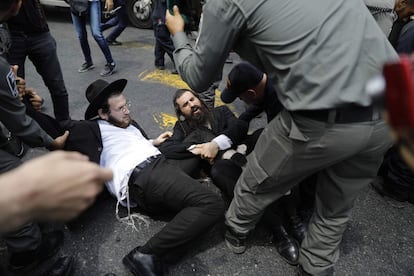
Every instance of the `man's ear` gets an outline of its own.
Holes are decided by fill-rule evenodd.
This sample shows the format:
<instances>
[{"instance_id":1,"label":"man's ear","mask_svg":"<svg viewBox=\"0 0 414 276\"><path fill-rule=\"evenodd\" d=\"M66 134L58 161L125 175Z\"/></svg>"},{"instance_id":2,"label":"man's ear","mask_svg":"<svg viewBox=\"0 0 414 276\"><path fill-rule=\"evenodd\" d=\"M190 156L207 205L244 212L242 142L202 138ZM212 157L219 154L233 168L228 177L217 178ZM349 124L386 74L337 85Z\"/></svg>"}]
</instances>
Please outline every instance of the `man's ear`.
<instances>
[{"instance_id":1,"label":"man's ear","mask_svg":"<svg viewBox=\"0 0 414 276\"><path fill-rule=\"evenodd\" d=\"M108 114L104 113L101 107L99 110L98 108L98 115L101 119L106 120L108 119Z\"/></svg>"},{"instance_id":2,"label":"man's ear","mask_svg":"<svg viewBox=\"0 0 414 276\"><path fill-rule=\"evenodd\" d=\"M257 93L256 90L252 89L248 89L246 92L249 98L255 98L257 97Z\"/></svg>"}]
</instances>

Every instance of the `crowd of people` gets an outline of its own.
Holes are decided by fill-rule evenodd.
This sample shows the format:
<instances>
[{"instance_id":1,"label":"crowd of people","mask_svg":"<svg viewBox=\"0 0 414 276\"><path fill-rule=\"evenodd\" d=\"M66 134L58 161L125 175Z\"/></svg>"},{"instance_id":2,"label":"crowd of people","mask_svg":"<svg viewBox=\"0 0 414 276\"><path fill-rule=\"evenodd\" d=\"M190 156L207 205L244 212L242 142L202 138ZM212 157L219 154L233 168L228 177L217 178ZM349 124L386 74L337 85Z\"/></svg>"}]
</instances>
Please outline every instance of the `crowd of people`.
<instances>
[{"instance_id":1,"label":"crowd of people","mask_svg":"<svg viewBox=\"0 0 414 276\"><path fill-rule=\"evenodd\" d=\"M174 73L178 73L192 89L180 89L171 97L177 120L172 132L167 131L152 140L130 115L130 103L123 93L128 81L121 78L112 82L101 79L91 81L85 92L86 109L83 120L71 120L68 97L56 49L56 42L51 34L39 0L6 0L0 2L0 23L7 22L12 46L0 58L0 116L2 131L0 138L0 232L10 255L8 268L0 268L0 274L53 275L70 275L74 268L74 256L54 257L64 240L62 231L44 233L38 223L46 221L63 221L73 218L90 206L104 186L120 205L128 209L136 207L150 215L173 213L172 219L143 245L138 245L121 259L125 267L135 275L166 275L169 264L178 261L199 237L218 223L225 223L224 241L229 249L236 254L245 253L247 238L259 221L263 221L272 234L277 251L283 260L297 267L297 275L332 275L339 256L339 246L357 196L370 182L380 194L402 201L414 202L410 131L395 129L407 142L394 147L388 125L366 89L366 82L381 74L384 63L398 60L398 45L414 45L407 42L410 29L409 17L414 13L412 0L377 1L341 0L336 1L318 0L305 2L300 0L208 1L204 4L198 37L195 45L187 38L184 20L177 5L169 12L165 1L157 0L153 16L155 43L155 67L163 71L165 52L171 59ZM106 12L117 9L114 19L102 24L100 0L88 0L86 11L72 11L71 15L85 60L78 71L82 73L94 68L85 26L88 19L93 36L105 56L106 64L100 75L104 77L115 73L115 65L109 46L123 45L117 39L126 26L125 0L105 0ZM237 118L227 106L214 107L202 96L215 83L231 50L245 61L235 65L229 74L221 98L224 103L231 103L238 98L247 104L246 110ZM43 100L33 89L26 87L24 64L27 56L31 60L51 95L55 118L41 112ZM56 152L25 162L20 159L25 150L13 150L12 140L30 147L45 147ZM268 123L253 133L248 133L250 121L264 111ZM204 186L196 179L208 175L220 190L220 194ZM52 165L53 169L46 180L40 175ZM105 38L102 31L112 27L112 32ZM378 173L383 182L372 182Z\"/></svg>"}]
</instances>

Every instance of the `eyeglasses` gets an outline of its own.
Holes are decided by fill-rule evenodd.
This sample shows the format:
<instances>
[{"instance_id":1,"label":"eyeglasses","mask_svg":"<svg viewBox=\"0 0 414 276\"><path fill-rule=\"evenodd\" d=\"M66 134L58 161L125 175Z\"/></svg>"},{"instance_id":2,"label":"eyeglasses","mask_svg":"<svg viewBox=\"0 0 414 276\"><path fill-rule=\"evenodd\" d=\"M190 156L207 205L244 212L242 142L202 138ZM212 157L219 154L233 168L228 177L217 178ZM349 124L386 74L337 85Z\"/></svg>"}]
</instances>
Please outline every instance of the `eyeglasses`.
<instances>
[{"instance_id":1,"label":"eyeglasses","mask_svg":"<svg viewBox=\"0 0 414 276\"><path fill-rule=\"evenodd\" d=\"M127 101L126 104L117 109L118 112L121 112L126 113L127 111L128 109L128 112L131 106L131 101Z\"/></svg>"}]
</instances>

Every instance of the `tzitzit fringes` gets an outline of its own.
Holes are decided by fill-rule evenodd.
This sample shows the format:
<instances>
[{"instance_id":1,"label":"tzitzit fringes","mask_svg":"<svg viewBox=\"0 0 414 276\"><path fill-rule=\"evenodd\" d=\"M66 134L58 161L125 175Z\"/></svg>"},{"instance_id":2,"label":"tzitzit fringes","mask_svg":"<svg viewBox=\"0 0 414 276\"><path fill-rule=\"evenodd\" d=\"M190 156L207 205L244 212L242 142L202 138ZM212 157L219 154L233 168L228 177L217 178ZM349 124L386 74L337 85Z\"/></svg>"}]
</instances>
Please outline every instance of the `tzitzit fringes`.
<instances>
[{"instance_id":1,"label":"tzitzit fringes","mask_svg":"<svg viewBox=\"0 0 414 276\"><path fill-rule=\"evenodd\" d=\"M127 206L128 214L126 217L122 217L124 218L119 217L119 206L120 202L119 200L117 201L116 210L116 217L118 221L132 227L132 229L136 231L137 232L139 232L139 230L136 226L136 222L138 223L138 227L141 227L142 223L145 223L145 226L148 228L150 224L149 219L148 217L137 213L131 214L130 208L129 191L129 187L127 187Z\"/></svg>"}]
</instances>

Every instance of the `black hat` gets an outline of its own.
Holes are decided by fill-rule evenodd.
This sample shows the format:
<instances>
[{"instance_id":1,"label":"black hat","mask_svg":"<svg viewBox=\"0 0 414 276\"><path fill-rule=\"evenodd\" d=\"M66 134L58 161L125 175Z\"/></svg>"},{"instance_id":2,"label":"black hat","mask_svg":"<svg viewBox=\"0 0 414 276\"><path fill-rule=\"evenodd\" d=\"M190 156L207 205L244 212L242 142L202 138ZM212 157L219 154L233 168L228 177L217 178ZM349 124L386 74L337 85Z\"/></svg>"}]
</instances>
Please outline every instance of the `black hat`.
<instances>
[{"instance_id":1,"label":"black hat","mask_svg":"<svg viewBox=\"0 0 414 276\"><path fill-rule=\"evenodd\" d=\"M87 120L92 118L98 115L98 109L101 108L102 104L108 97L111 92L115 92L117 91L122 92L125 87L127 83L127 79L119 79L111 83L109 83L102 79L98 79L89 85L87 89L85 94L88 101L90 103L85 113L85 119Z\"/></svg>"},{"instance_id":2,"label":"black hat","mask_svg":"<svg viewBox=\"0 0 414 276\"><path fill-rule=\"evenodd\" d=\"M263 72L262 72L248 62L242 62L233 67L228 76L226 87L221 94L221 100L225 103L230 103L234 101L238 96L247 90L255 87L263 78Z\"/></svg>"}]
</instances>

